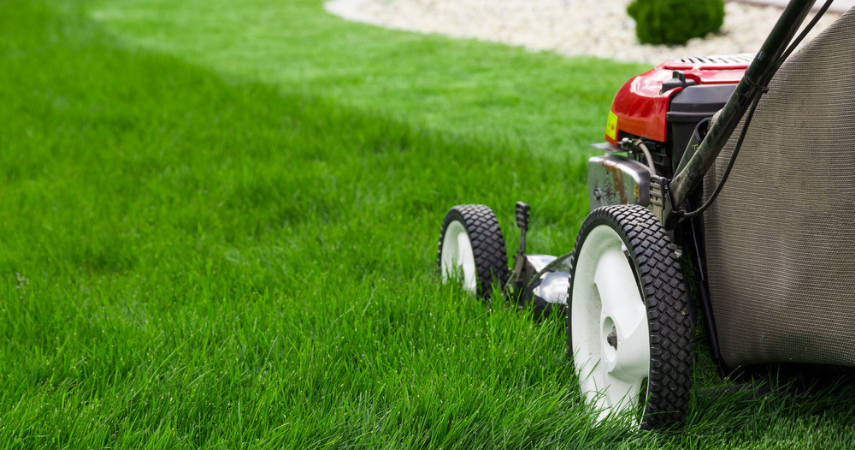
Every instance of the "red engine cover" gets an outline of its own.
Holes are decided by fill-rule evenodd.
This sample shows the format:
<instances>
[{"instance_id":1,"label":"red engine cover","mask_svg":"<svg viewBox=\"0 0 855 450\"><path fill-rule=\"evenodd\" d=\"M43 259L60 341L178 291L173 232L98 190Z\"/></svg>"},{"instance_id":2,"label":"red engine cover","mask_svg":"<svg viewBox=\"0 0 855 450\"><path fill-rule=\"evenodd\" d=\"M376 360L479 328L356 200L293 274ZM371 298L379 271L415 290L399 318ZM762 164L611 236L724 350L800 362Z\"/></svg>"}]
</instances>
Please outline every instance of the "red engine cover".
<instances>
[{"instance_id":1,"label":"red engine cover","mask_svg":"<svg viewBox=\"0 0 855 450\"><path fill-rule=\"evenodd\" d=\"M697 84L734 84L739 82L748 66L753 59L753 55L735 55L728 56L688 57L664 63L645 73L630 79L618 92L613 102L608 118L606 130L606 140L613 144L617 144L617 138L621 132L658 141L665 142L667 138L667 128L666 115L668 111L671 97L683 89L677 88L661 93L662 82L673 78L673 71L683 71L687 80L692 80Z\"/></svg>"}]
</instances>

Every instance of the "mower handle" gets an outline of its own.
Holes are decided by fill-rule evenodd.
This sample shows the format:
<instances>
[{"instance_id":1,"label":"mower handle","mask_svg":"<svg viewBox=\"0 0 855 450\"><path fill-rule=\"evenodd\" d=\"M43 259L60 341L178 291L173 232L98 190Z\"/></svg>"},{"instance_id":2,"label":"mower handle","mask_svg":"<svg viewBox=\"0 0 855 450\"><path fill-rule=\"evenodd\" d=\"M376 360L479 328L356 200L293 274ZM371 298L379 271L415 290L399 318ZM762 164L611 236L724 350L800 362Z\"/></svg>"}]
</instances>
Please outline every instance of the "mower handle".
<instances>
[{"instance_id":1,"label":"mower handle","mask_svg":"<svg viewBox=\"0 0 855 450\"><path fill-rule=\"evenodd\" d=\"M669 195L665 195L664 206L660 220L664 224L673 222L673 209L679 207L700 184L731 136L754 99L763 92L777 69L782 55L812 7L816 0L793 0L789 3L722 110L712 122L705 137L695 152L687 147L683 158L690 158L685 162L680 163L681 168L668 185Z\"/></svg>"}]
</instances>

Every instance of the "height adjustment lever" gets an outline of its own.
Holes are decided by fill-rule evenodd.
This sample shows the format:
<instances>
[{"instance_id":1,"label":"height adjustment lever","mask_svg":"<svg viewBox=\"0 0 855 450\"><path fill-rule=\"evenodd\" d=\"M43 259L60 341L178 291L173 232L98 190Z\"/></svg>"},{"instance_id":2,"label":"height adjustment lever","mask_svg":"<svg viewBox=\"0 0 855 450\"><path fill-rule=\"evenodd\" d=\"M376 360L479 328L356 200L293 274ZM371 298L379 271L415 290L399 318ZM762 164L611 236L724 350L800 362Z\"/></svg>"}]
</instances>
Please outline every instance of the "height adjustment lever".
<instances>
[{"instance_id":1,"label":"height adjustment lever","mask_svg":"<svg viewBox=\"0 0 855 450\"><path fill-rule=\"evenodd\" d=\"M519 228L527 230L528 226L530 206L522 202L516 202L516 221Z\"/></svg>"},{"instance_id":2,"label":"height adjustment lever","mask_svg":"<svg viewBox=\"0 0 855 450\"><path fill-rule=\"evenodd\" d=\"M520 230L519 248L517 252L514 256L514 267L505 288L511 295L518 295L525 286L525 281L523 277L523 273L526 265L526 235L529 223L529 216L530 206L522 202L517 202L515 207L516 213L516 222Z\"/></svg>"},{"instance_id":3,"label":"height adjustment lever","mask_svg":"<svg viewBox=\"0 0 855 450\"><path fill-rule=\"evenodd\" d=\"M519 255L525 255L526 247L525 237L528 227L530 206L522 202L516 202L516 222L521 231L520 238Z\"/></svg>"}]
</instances>

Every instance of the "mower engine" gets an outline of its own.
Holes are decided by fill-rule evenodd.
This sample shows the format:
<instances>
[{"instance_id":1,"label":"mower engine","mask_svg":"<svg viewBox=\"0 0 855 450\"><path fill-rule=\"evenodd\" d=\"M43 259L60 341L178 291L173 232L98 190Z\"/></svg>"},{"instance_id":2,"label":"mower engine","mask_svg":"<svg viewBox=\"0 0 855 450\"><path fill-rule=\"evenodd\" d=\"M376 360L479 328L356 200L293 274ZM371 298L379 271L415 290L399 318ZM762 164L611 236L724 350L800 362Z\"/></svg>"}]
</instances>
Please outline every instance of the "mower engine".
<instances>
[{"instance_id":1,"label":"mower engine","mask_svg":"<svg viewBox=\"0 0 855 450\"><path fill-rule=\"evenodd\" d=\"M638 204L648 207L651 166L657 175L671 178L676 171L684 152L697 131L695 138L699 142L705 130L701 123L710 118L725 105L753 58L753 54L726 56L688 57L667 62L631 79L618 91L609 113L606 128L606 142L592 146L609 154L589 159L588 177L590 207L591 211L601 206L620 204Z\"/></svg>"}]
</instances>

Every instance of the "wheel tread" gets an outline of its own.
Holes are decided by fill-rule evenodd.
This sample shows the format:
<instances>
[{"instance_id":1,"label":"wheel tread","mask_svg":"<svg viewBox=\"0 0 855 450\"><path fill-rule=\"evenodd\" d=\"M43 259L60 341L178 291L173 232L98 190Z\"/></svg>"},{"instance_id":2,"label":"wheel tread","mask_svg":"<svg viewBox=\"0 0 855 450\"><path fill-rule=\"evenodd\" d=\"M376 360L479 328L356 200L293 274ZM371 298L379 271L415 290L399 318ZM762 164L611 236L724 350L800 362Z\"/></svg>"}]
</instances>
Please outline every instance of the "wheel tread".
<instances>
[{"instance_id":1,"label":"wheel tread","mask_svg":"<svg viewBox=\"0 0 855 450\"><path fill-rule=\"evenodd\" d=\"M440 233L437 256L437 264L441 269L441 263L443 239L446 230L450 223L456 220L462 223L468 234L473 247L477 276L477 293L480 298L488 299L492 292L494 280L500 283L498 287L503 287L509 276L507 253L504 239L496 217L492 210L484 205L472 204L455 206L447 214Z\"/></svg>"},{"instance_id":2,"label":"wheel tread","mask_svg":"<svg viewBox=\"0 0 855 450\"><path fill-rule=\"evenodd\" d=\"M671 240L658 220L650 211L640 205L614 205L599 208L591 213L583 225L576 243L578 250L586 230L603 223L614 223L632 248L630 253L635 256L637 273L647 305L651 347L651 364L648 381L648 397L641 428L646 429L666 428L680 423L685 419L690 395L692 367L692 325L688 311L688 298L687 291ZM567 319L567 335L568 353L572 358L571 323L569 313ZM575 254L571 261L571 268L575 263ZM568 295L568 304L573 300ZM571 278L570 295L573 286Z\"/></svg>"}]
</instances>

